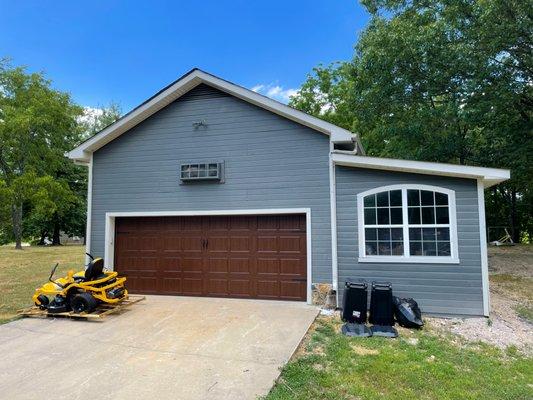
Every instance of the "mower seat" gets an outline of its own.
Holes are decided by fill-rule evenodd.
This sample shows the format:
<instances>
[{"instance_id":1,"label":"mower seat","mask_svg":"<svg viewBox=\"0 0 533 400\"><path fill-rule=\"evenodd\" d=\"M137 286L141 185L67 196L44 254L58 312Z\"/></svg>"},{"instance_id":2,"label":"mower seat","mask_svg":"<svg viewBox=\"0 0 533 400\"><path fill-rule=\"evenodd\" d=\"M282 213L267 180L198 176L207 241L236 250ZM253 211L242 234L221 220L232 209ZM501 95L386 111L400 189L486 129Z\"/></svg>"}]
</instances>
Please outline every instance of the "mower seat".
<instances>
[{"instance_id":1,"label":"mower seat","mask_svg":"<svg viewBox=\"0 0 533 400\"><path fill-rule=\"evenodd\" d=\"M101 258L96 258L90 262L86 270L85 271L85 277L84 281L89 281L97 279L103 276L104 260Z\"/></svg>"}]
</instances>

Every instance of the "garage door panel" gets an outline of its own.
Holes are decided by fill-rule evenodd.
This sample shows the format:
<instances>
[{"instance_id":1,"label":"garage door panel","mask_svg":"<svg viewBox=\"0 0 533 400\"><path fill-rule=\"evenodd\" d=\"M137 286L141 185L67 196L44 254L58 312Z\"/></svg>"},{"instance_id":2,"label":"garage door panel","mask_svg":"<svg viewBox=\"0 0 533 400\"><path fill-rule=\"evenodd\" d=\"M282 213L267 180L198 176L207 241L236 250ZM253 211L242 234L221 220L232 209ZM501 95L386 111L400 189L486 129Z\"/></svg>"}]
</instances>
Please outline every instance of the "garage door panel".
<instances>
[{"instance_id":1,"label":"garage door panel","mask_svg":"<svg viewBox=\"0 0 533 400\"><path fill-rule=\"evenodd\" d=\"M251 238L248 236L234 236L230 237L230 251L233 253L250 253L251 251Z\"/></svg>"},{"instance_id":2,"label":"garage door panel","mask_svg":"<svg viewBox=\"0 0 533 400\"><path fill-rule=\"evenodd\" d=\"M208 279L207 282L207 294L213 296L227 296L228 294L228 281L225 279Z\"/></svg>"},{"instance_id":3,"label":"garage door panel","mask_svg":"<svg viewBox=\"0 0 533 400\"><path fill-rule=\"evenodd\" d=\"M242 297L251 297L252 288L251 287L251 282L248 280L230 280L228 287L230 296L231 295Z\"/></svg>"},{"instance_id":4,"label":"garage door panel","mask_svg":"<svg viewBox=\"0 0 533 400\"><path fill-rule=\"evenodd\" d=\"M202 241L202 237L200 236L192 236L190 237L185 237L181 238L180 243L182 245L178 248L182 251L180 252L191 253L201 253L203 250Z\"/></svg>"},{"instance_id":5,"label":"garage door panel","mask_svg":"<svg viewBox=\"0 0 533 400\"><path fill-rule=\"evenodd\" d=\"M223 216L135 218L118 218L115 222L116 230L115 269L128 276L127 285L131 292L252 298L298 300L306 300L306 236L304 215L276 215L238 216Z\"/></svg>"},{"instance_id":6,"label":"garage door panel","mask_svg":"<svg viewBox=\"0 0 533 400\"><path fill-rule=\"evenodd\" d=\"M197 257L199 258L196 258L187 257L182 259L182 264L181 262L183 272L188 272L203 273L203 263L204 265L203 258Z\"/></svg>"},{"instance_id":7,"label":"garage door panel","mask_svg":"<svg viewBox=\"0 0 533 400\"><path fill-rule=\"evenodd\" d=\"M278 250L278 238L275 236L258 236L257 239L257 252L260 253L276 253Z\"/></svg>"},{"instance_id":8,"label":"garage door panel","mask_svg":"<svg viewBox=\"0 0 533 400\"><path fill-rule=\"evenodd\" d=\"M208 253L224 252L228 252L229 250L229 245L230 241L228 237L220 236L209 236L208 241L208 245L207 249Z\"/></svg>"},{"instance_id":9,"label":"garage door panel","mask_svg":"<svg viewBox=\"0 0 533 400\"><path fill-rule=\"evenodd\" d=\"M257 280L257 296L260 298L280 298L279 287L279 282L275 280Z\"/></svg>"},{"instance_id":10,"label":"garage door panel","mask_svg":"<svg viewBox=\"0 0 533 400\"><path fill-rule=\"evenodd\" d=\"M209 257L207 260L209 267L209 272L212 273L227 273L229 270L228 263L228 259L224 258L219 258Z\"/></svg>"},{"instance_id":11,"label":"garage door panel","mask_svg":"<svg viewBox=\"0 0 533 400\"><path fill-rule=\"evenodd\" d=\"M245 258L232 258L228 260L228 266L229 272L234 273L242 273L249 274L251 273L250 260L251 259Z\"/></svg>"},{"instance_id":12,"label":"garage door panel","mask_svg":"<svg viewBox=\"0 0 533 400\"><path fill-rule=\"evenodd\" d=\"M298 236L280 236L279 239L278 244L279 242L278 250L279 252L290 253L301 253L302 249L301 248L300 237Z\"/></svg>"},{"instance_id":13,"label":"garage door panel","mask_svg":"<svg viewBox=\"0 0 533 400\"><path fill-rule=\"evenodd\" d=\"M301 275L302 265L303 263L305 266L305 261L299 258L292 259L286 258L284 258L280 260L280 274L289 275L299 276Z\"/></svg>"},{"instance_id":14,"label":"garage door panel","mask_svg":"<svg viewBox=\"0 0 533 400\"><path fill-rule=\"evenodd\" d=\"M199 296L203 294L203 286L204 282L203 278L183 278L182 283L182 290L180 294L188 295L192 295Z\"/></svg>"},{"instance_id":15,"label":"garage door panel","mask_svg":"<svg viewBox=\"0 0 533 400\"><path fill-rule=\"evenodd\" d=\"M270 275L275 274L275 275L279 274L280 268L280 260L276 259L269 259L259 258L261 259L257 259L257 274L260 275L266 275L264 274Z\"/></svg>"}]
</instances>

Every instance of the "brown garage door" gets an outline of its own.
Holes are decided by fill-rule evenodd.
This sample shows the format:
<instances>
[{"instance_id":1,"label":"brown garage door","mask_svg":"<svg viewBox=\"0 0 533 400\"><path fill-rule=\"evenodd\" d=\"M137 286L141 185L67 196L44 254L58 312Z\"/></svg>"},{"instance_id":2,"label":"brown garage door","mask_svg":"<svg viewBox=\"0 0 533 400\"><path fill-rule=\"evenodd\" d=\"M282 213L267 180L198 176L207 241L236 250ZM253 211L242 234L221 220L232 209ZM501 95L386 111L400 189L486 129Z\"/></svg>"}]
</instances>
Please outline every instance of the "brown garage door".
<instances>
[{"instance_id":1,"label":"brown garage door","mask_svg":"<svg viewBox=\"0 0 533 400\"><path fill-rule=\"evenodd\" d=\"M115 270L128 277L127 286L132 293L164 294L224 297L299 300L306 300L306 215L261 215L257 216L134 217L116 218L115 249Z\"/></svg>"}]
</instances>

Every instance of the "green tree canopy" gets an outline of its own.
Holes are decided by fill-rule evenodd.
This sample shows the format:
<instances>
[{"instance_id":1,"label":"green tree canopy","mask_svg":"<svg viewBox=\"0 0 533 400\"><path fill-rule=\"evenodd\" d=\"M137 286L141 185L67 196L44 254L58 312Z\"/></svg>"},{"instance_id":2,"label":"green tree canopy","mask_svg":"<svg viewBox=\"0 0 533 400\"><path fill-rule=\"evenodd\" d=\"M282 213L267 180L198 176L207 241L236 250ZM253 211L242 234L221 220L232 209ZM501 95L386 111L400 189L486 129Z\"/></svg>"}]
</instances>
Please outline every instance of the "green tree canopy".
<instances>
[{"instance_id":1,"label":"green tree canopy","mask_svg":"<svg viewBox=\"0 0 533 400\"><path fill-rule=\"evenodd\" d=\"M533 2L529 0L436 0L412 1L390 0L367 0L363 3L373 17L356 44L354 57L351 61L316 67L291 103L296 107L360 133L368 155L511 168L512 179L489 192L487 212L490 225L504 225L512 228L516 240L525 232L531 238L533 232L531 183L533 178L530 162L533 152L531 117L533 108Z\"/></svg>"},{"instance_id":2,"label":"green tree canopy","mask_svg":"<svg viewBox=\"0 0 533 400\"><path fill-rule=\"evenodd\" d=\"M23 205L32 204L39 210L43 204L50 205L59 199L59 193L66 189L65 185L54 180L55 173L61 169L65 161L64 153L72 148L75 143L79 141L81 131L78 129L77 118L83 110L73 102L68 94L52 89L50 81L46 79L42 73L28 73L24 67L14 67L6 60L0 60L0 179L3 196L10 208L12 229L17 248L21 248L23 213ZM61 198L66 200L70 197L63 193Z\"/></svg>"}]
</instances>

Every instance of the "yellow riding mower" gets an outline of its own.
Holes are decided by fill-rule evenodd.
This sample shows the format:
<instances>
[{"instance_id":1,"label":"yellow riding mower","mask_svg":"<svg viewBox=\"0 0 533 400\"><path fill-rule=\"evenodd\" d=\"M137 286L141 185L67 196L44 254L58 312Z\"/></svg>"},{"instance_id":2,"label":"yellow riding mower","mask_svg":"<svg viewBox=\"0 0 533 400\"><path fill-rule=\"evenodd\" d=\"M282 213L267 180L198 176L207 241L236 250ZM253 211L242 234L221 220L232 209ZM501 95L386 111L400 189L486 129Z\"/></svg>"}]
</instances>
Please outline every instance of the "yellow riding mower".
<instances>
[{"instance_id":1,"label":"yellow riding mower","mask_svg":"<svg viewBox=\"0 0 533 400\"><path fill-rule=\"evenodd\" d=\"M67 276L63 278L52 279L59 264L56 264L52 270L49 278L49 282L36 290L32 298L34 304L43 310L47 310L50 313L57 313L66 312L71 310L76 313L90 313L96 309L99 303L115 304L127 298L128 293L124 285L126 277L118 277L118 273L104 270L104 260L101 258L94 258L89 253L85 253L92 259L85 270L75 273L71 270L67 271Z\"/></svg>"}]
</instances>

